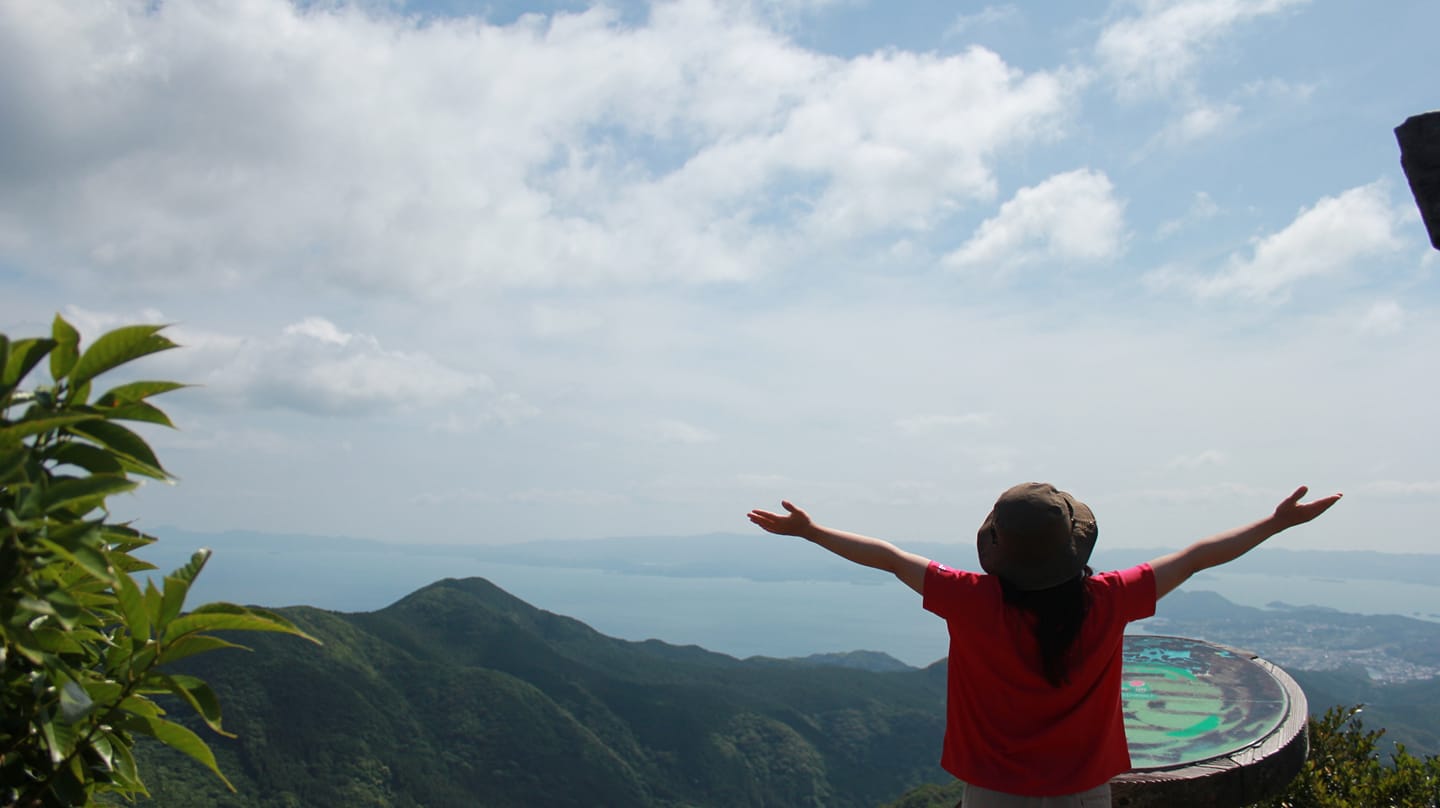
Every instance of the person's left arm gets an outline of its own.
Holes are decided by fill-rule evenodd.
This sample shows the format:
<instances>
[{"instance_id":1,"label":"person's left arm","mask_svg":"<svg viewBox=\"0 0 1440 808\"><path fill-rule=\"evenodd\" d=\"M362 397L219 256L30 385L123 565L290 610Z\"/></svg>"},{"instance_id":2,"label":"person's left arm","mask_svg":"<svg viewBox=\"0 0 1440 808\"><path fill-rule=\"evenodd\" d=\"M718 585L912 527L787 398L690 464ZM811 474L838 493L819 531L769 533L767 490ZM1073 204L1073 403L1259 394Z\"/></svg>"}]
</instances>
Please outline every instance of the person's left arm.
<instances>
[{"instance_id":1,"label":"person's left arm","mask_svg":"<svg viewBox=\"0 0 1440 808\"><path fill-rule=\"evenodd\" d=\"M1194 543L1183 549L1158 558L1150 562L1156 581L1156 599L1162 598L1196 573L1233 561L1280 532L1316 519L1342 498L1340 492L1308 502L1300 501L1309 492L1307 487L1301 486L1276 507L1273 514L1259 521L1229 530Z\"/></svg>"},{"instance_id":2,"label":"person's left arm","mask_svg":"<svg viewBox=\"0 0 1440 808\"><path fill-rule=\"evenodd\" d=\"M923 596L925 573L931 562L928 558L901 549L889 542L876 538L817 525L806 512L787 501L781 501L787 514L783 515L763 510L752 510L748 515L750 521L768 532L780 535L798 536L818 545L843 558L861 565L890 572L914 591Z\"/></svg>"}]
</instances>

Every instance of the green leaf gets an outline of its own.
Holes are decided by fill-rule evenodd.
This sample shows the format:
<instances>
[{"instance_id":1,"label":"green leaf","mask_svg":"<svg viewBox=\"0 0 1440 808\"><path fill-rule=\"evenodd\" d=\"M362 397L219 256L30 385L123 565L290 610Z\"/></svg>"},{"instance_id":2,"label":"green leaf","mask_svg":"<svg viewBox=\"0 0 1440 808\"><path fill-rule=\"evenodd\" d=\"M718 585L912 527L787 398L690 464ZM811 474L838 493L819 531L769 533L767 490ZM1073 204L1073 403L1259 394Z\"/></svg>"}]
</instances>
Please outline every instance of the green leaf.
<instances>
[{"instance_id":1,"label":"green leaf","mask_svg":"<svg viewBox=\"0 0 1440 808\"><path fill-rule=\"evenodd\" d=\"M138 642L142 642L150 637L150 623L148 613L144 606L144 600L139 588L129 574L122 571L117 571L116 579L118 584L117 593L121 614L132 637Z\"/></svg>"},{"instance_id":2,"label":"green leaf","mask_svg":"<svg viewBox=\"0 0 1440 808\"><path fill-rule=\"evenodd\" d=\"M77 361L80 338L79 332L57 313L52 324L52 337L55 343L55 348L50 357L51 376L57 381L64 378L71 370Z\"/></svg>"},{"instance_id":3,"label":"green leaf","mask_svg":"<svg viewBox=\"0 0 1440 808\"><path fill-rule=\"evenodd\" d=\"M45 748L48 750L52 765L59 766L73 748L74 737L68 726L56 722L48 716L41 716L37 719Z\"/></svg>"},{"instance_id":4,"label":"green leaf","mask_svg":"<svg viewBox=\"0 0 1440 808\"><path fill-rule=\"evenodd\" d=\"M5 648L7 652L11 649L15 650L29 662L38 666L43 665L46 660L46 653L42 643L28 627L12 625L6 627L7 637L6 635L7 644Z\"/></svg>"},{"instance_id":5,"label":"green leaf","mask_svg":"<svg viewBox=\"0 0 1440 808\"><path fill-rule=\"evenodd\" d=\"M97 732L91 736L89 745L95 757L100 763L106 773L113 771L114 746L105 732Z\"/></svg>"},{"instance_id":6,"label":"green leaf","mask_svg":"<svg viewBox=\"0 0 1440 808\"><path fill-rule=\"evenodd\" d=\"M149 793L144 787L140 779L137 766L128 739L121 738L110 732L101 732L102 736L109 741L114 751L113 765L117 784L129 791L136 792L149 797Z\"/></svg>"},{"instance_id":7,"label":"green leaf","mask_svg":"<svg viewBox=\"0 0 1440 808\"><path fill-rule=\"evenodd\" d=\"M67 377L72 388L77 388L100 374L143 356L177 347L172 341L158 333L165 326L155 325L133 325L115 329L99 337L79 358Z\"/></svg>"},{"instance_id":8,"label":"green leaf","mask_svg":"<svg viewBox=\"0 0 1440 808\"><path fill-rule=\"evenodd\" d=\"M225 737L234 738L234 734L225 731L221 725L221 710L219 702L212 690L205 682L194 676L179 674L172 675L159 672L154 672L147 679L147 685L152 681L160 683L172 694L184 699L196 712L211 730Z\"/></svg>"},{"instance_id":9,"label":"green leaf","mask_svg":"<svg viewBox=\"0 0 1440 808\"><path fill-rule=\"evenodd\" d=\"M247 651L252 650L247 647L213 636L201 634L189 634L165 645L158 659L159 664L168 664L183 658L201 653L230 648Z\"/></svg>"},{"instance_id":10,"label":"green leaf","mask_svg":"<svg viewBox=\"0 0 1440 808\"><path fill-rule=\"evenodd\" d=\"M118 459L127 470L157 479L168 480L170 476L163 469L150 447L140 436L123 426L102 420L91 420L66 427L66 431L85 437L116 453Z\"/></svg>"},{"instance_id":11,"label":"green leaf","mask_svg":"<svg viewBox=\"0 0 1440 808\"><path fill-rule=\"evenodd\" d=\"M9 349L4 366L0 370L0 397L7 396L56 345L55 340L39 338L26 338L9 343Z\"/></svg>"},{"instance_id":12,"label":"green leaf","mask_svg":"<svg viewBox=\"0 0 1440 808\"><path fill-rule=\"evenodd\" d=\"M138 548L152 544L156 541L155 537L148 535L122 523L123 524L107 524L102 527L102 537L105 543L119 553L128 553ZM154 566L147 566L146 569L150 569Z\"/></svg>"},{"instance_id":13,"label":"green leaf","mask_svg":"<svg viewBox=\"0 0 1440 808\"><path fill-rule=\"evenodd\" d=\"M44 513L51 513L61 508L88 500L103 499L109 495L131 490L138 487L137 483L122 475L110 474L95 474L86 477L63 479L48 487L42 496L41 505Z\"/></svg>"},{"instance_id":14,"label":"green leaf","mask_svg":"<svg viewBox=\"0 0 1440 808\"><path fill-rule=\"evenodd\" d=\"M202 606L187 614L175 619L167 626L163 639L167 643L193 632L225 630L243 630L285 633L301 637L317 644L322 644L318 640L299 629L282 616L260 608L249 608L227 603L210 603Z\"/></svg>"},{"instance_id":15,"label":"green leaf","mask_svg":"<svg viewBox=\"0 0 1440 808\"><path fill-rule=\"evenodd\" d=\"M4 427L0 427L0 446L18 442L27 437L61 429L73 429L75 425L90 421L96 422L97 425L103 423L100 416L92 414L58 416L43 418L23 419Z\"/></svg>"},{"instance_id":16,"label":"green leaf","mask_svg":"<svg viewBox=\"0 0 1440 808\"><path fill-rule=\"evenodd\" d=\"M144 600L145 608L150 620L150 624L154 629L156 636L163 636L163 626L161 622L162 608L162 596L160 592L155 586L153 580L147 579L144 591Z\"/></svg>"},{"instance_id":17,"label":"green leaf","mask_svg":"<svg viewBox=\"0 0 1440 808\"><path fill-rule=\"evenodd\" d=\"M140 716L132 713L117 724L122 728L150 736L204 764L223 782L230 791L235 792L234 787L219 769L213 753L200 737L186 727L163 719Z\"/></svg>"},{"instance_id":18,"label":"green leaf","mask_svg":"<svg viewBox=\"0 0 1440 808\"><path fill-rule=\"evenodd\" d=\"M7 485L13 481L24 480L23 475L18 474L23 468L28 452L23 448L14 448L8 449L0 448L0 485ZM0 447L5 446L1 442Z\"/></svg>"},{"instance_id":19,"label":"green leaf","mask_svg":"<svg viewBox=\"0 0 1440 808\"><path fill-rule=\"evenodd\" d=\"M192 555L190 562L176 570L172 574L165 577L163 587L163 600L157 627L162 634L166 626L179 615L191 584L211 555L210 549L201 549Z\"/></svg>"},{"instance_id":20,"label":"green leaf","mask_svg":"<svg viewBox=\"0 0 1440 808\"><path fill-rule=\"evenodd\" d=\"M32 608L40 614L46 614L52 617L67 629L73 626L74 622L80 617L82 609L65 589L55 588L44 592L44 599L39 601L29 598L22 598L21 603Z\"/></svg>"},{"instance_id":21,"label":"green leaf","mask_svg":"<svg viewBox=\"0 0 1440 808\"><path fill-rule=\"evenodd\" d=\"M164 714L164 710L147 697L133 694L128 696L117 705L117 709L142 718L157 718Z\"/></svg>"},{"instance_id":22,"label":"green leaf","mask_svg":"<svg viewBox=\"0 0 1440 808\"><path fill-rule=\"evenodd\" d=\"M33 649L51 654L62 654L77 653L83 650L73 636L75 632L56 628L39 627L34 629L31 635Z\"/></svg>"},{"instance_id":23,"label":"green leaf","mask_svg":"<svg viewBox=\"0 0 1440 808\"><path fill-rule=\"evenodd\" d=\"M77 441L66 441L55 446L45 454L48 459L59 465L68 465L83 469L93 474L118 474L123 472L123 466L110 452L94 445Z\"/></svg>"},{"instance_id":24,"label":"green leaf","mask_svg":"<svg viewBox=\"0 0 1440 808\"><path fill-rule=\"evenodd\" d=\"M136 381L115 387L103 394L95 401L98 406L113 406L124 403L135 403L155 395L189 387L190 385L167 381Z\"/></svg>"},{"instance_id":25,"label":"green leaf","mask_svg":"<svg viewBox=\"0 0 1440 808\"><path fill-rule=\"evenodd\" d=\"M177 617L182 609L189 587L189 582L172 576L166 576L164 580L161 606L157 622L157 630L162 633L171 621Z\"/></svg>"},{"instance_id":26,"label":"green leaf","mask_svg":"<svg viewBox=\"0 0 1440 808\"><path fill-rule=\"evenodd\" d=\"M192 554L190 562L175 570L167 577L179 579L187 585L193 582L202 570L212 555L212 551L208 548L201 548Z\"/></svg>"},{"instance_id":27,"label":"green leaf","mask_svg":"<svg viewBox=\"0 0 1440 808\"><path fill-rule=\"evenodd\" d=\"M129 661L130 671L143 673L148 671L156 665L160 648L159 644L152 639L141 643Z\"/></svg>"},{"instance_id":28,"label":"green leaf","mask_svg":"<svg viewBox=\"0 0 1440 808\"><path fill-rule=\"evenodd\" d=\"M81 407L85 406L88 400L92 386L92 382L88 380L80 384L69 387L64 396L64 405L72 407L80 406Z\"/></svg>"},{"instance_id":29,"label":"green leaf","mask_svg":"<svg viewBox=\"0 0 1440 808\"><path fill-rule=\"evenodd\" d=\"M130 402L111 407L99 406L98 411L108 419L152 423L174 428L174 424L162 410L146 402Z\"/></svg>"},{"instance_id":30,"label":"green leaf","mask_svg":"<svg viewBox=\"0 0 1440 808\"><path fill-rule=\"evenodd\" d=\"M84 686L91 699L98 703L108 705L119 700L124 688L120 683L112 681L88 681Z\"/></svg>"},{"instance_id":31,"label":"green leaf","mask_svg":"<svg viewBox=\"0 0 1440 808\"><path fill-rule=\"evenodd\" d=\"M123 551L107 552L107 557L114 569L130 573L144 572L158 569L157 565L137 558Z\"/></svg>"},{"instance_id":32,"label":"green leaf","mask_svg":"<svg viewBox=\"0 0 1440 808\"><path fill-rule=\"evenodd\" d=\"M73 563L97 580L108 582L113 581L113 574L108 560L102 552L93 547L83 544L67 547L53 540L43 539L39 543L65 560Z\"/></svg>"}]
</instances>

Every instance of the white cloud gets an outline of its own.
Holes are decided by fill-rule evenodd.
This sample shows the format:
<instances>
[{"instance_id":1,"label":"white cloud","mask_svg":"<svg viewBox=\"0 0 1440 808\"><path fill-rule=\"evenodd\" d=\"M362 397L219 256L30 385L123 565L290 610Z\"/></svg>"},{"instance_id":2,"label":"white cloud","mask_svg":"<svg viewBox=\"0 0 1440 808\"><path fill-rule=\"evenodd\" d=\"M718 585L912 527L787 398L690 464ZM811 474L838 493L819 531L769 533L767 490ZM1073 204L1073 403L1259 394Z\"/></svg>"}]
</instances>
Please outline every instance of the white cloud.
<instances>
[{"instance_id":1,"label":"white cloud","mask_svg":"<svg viewBox=\"0 0 1440 808\"><path fill-rule=\"evenodd\" d=\"M993 195L994 181L989 164L996 153L1032 141L1054 138L1060 132L1073 76L1039 74L1024 76L987 49L974 48L951 57L890 51L862 56L847 62L831 60L823 70L793 89L797 96L778 121L699 150L681 170L663 180L654 190L686 190L685 198L708 198L721 209L759 218L776 215L797 218L810 235L834 242L889 229L924 229L950 213L956 204ZM755 209L756 199L774 199L784 210ZM661 201L670 206L681 194L665 194Z\"/></svg>"},{"instance_id":2,"label":"white cloud","mask_svg":"<svg viewBox=\"0 0 1440 808\"><path fill-rule=\"evenodd\" d=\"M160 310L149 308L143 309L133 314L94 310L74 305L64 306L61 316L81 333L82 347L109 330L120 327L140 323L153 325L168 324L170 320ZM174 329L170 328L161 333L174 339Z\"/></svg>"},{"instance_id":3,"label":"white cloud","mask_svg":"<svg viewBox=\"0 0 1440 808\"><path fill-rule=\"evenodd\" d=\"M1358 333L1370 335L1385 335L1399 333L1405 326L1405 311L1397 301L1391 300L1376 301L1360 315L1354 326Z\"/></svg>"},{"instance_id":4,"label":"white cloud","mask_svg":"<svg viewBox=\"0 0 1440 808\"><path fill-rule=\"evenodd\" d=\"M887 483L882 489L859 492L858 497L861 501L889 507L910 507L944 505L956 502L959 498L956 492L933 482L923 481L897 480Z\"/></svg>"},{"instance_id":5,"label":"white cloud","mask_svg":"<svg viewBox=\"0 0 1440 808\"><path fill-rule=\"evenodd\" d=\"M1395 227L1403 219L1390 203L1386 184L1382 181L1348 190L1335 197L1324 197L1310 207L1303 209L1285 229L1256 240L1249 255L1233 254L1222 271L1207 276L1171 268L1151 273L1146 281L1155 288L1176 286L1187 289L1199 298L1237 297L1255 300L1283 300L1295 285L1314 279L1342 274L1364 259L1393 252L1403 246Z\"/></svg>"},{"instance_id":6,"label":"white cloud","mask_svg":"<svg viewBox=\"0 0 1440 808\"><path fill-rule=\"evenodd\" d=\"M996 445L979 446L975 445L966 445L960 449L971 467L983 474L991 477L1011 474L1018 466L1017 458L1022 453L1012 446Z\"/></svg>"},{"instance_id":7,"label":"white cloud","mask_svg":"<svg viewBox=\"0 0 1440 808\"><path fill-rule=\"evenodd\" d=\"M1402 481L1396 480L1378 480L1365 483L1361 487L1361 492L1374 496L1380 496L1390 498L1432 498L1440 495L1440 481L1432 480Z\"/></svg>"},{"instance_id":8,"label":"white cloud","mask_svg":"<svg viewBox=\"0 0 1440 808\"><path fill-rule=\"evenodd\" d=\"M314 413L339 414L411 409L456 401L470 394L487 391L494 387L487 378L462 373L443 366L426 354L385 350L377 339L365 335L345 334L326 321L312 319L286 329L282 338L266 346L266 354L255 366L256 375L247 380L254 401Z\"/></svg>"},{"instance_id":9,"label":"white cloud","mask_svg":"<svg viewBox=\"0 0 1440 808\"><path fill-rule=\"evenodd\" d=\"M1241 115L1241 108L1237 105L1229 103L1218 104L1200 103L1186 110L1179 118L1169 124L1157 134L1152 143L1152 147L1179 148L1211 137L1230 126Z\"/></svg>"},{"instance_id":10,"label":"white cloud","mask_svg":"<svg viewBox=\"0 0 1440 808\"><path fill-rule=\"evenodd\" d=\"M1178 469L1192 469L1207 466L1216 466L1225 464L1229 458L1222 450L1208 449L1197 453L1188 455L1180 455L1173 458L1167 463L1167 468Z\"/></svg>"},{"instance_id":11,"label":"white cloud","mask_svg":"<svg viewBox=\"0 0 1440 808\"><path fill-rule=\"evenodd\" d=\"M985 267L1003 269L1045 262L1069 263L1102 261L1116 256L1123 250L1124 234L1123 204L1115 197L1113 185L1105 174L1088 168L1053 176L1038 185L1020 189L1012 199L1002 205L997 215L983 222L966 243L946 257L946 263L955 268Z\"/></svg>"},{"instance_id":12,"label":"white cloud","mask_svg":"<svg viewBox=\"0 0 1440 808\"><path fill-rule=\"evenodd\" d=\"M756 473L742 473L735 476L735 483L750 488L756 488L769 491L781 489L794 484L794 480L787 476L778 474Z\"/></svg>"},{"instance_id":13,"label":"white cloud","mask_svg":"<svg viewBox=\"0 0 1440 808\"><path fill-rule=\"evenodd\" d=\"M282 456L301 456L313 450L309 445L293 436L272 430L251 428L232 429L228 428L206 429L203 424L198 428L193 424L185 423L176 431L159 431L146 438L160 454L174 450L195 450L225 453L241 450L245 452Z\"/></svg>"},{"instance_id":14,"label":"white cloud","mask_svg":"<svg viewBox=\"0 0 1440 808\"><path fill-rule=\"evenodd\" d=\"M602 490L579 488L555 488L533 487L520 490L502 491L468 488L443 491L426 491L412 496L406 501L410 504L425 507L463 505L480 505L493 506L503 504L591 507L625 504L631 500L626 495Z\"/></svg>"},{"instance_id":15,"label":"white cloud","mask_svg":"<svg viewBox=\"0 0 1440 808\"><path fill-rule=\"evenodd\" d=\"M530 314L530 328L539 336L546 338L567 338L579 334L603 329L607 324L605 317L594 311L578 305L564 306L552 304L538 304L532 307Z\"/></svg>"},{"instance_id":16,"label":"white cloud","mask_svg":"<svg viewBox=\"0 0 1440 808\"><path fill-rule=\"evenodd\" d=\"M1106 27L1097 41L1096 53L1102 67L1116 85L1122 96L1133 97L1163 94L1186 82L1204 55L1237 26L1254 19L1283 12L1306 4L1309 0L1135 0L1137 14L1122 18Z\"/></svg>"},{"instance_id":17,"label":"white cloud","mask_svg":"<svg viewBox=\"0 0 1440 808\"><path fill-rule=\"evenodd\" d=\"M1241 95L1251 99L1257 99L1268 105L1302 103L1310 100L1317 89L1317 84L1310 82L1301 82L1271 77L1247 82L1241 89Z\"/></svg>"},{"instance_id":18,"label":"white cloud","mask_svg":"<svg viewBox=\"0 0 1440 808\"><path fill-rule=\"evenodd\" d=\"M979 11L972 13L962 13L957 15L945 32L947 38L961 37L976 28L991 26L1003 22L1013 20L1021 16L1021 11L1016 5L1007 3L1002 5L987 5Z\"/></svg>"},{"instance_id":19,"label":"white cloud","mask_svg":"<svg viewBox=\"0 0 1440 808\"><path fill-rule=\"evenodd\" d=\"M942 430L960 427L988 426L993 419L989 413L967 413L946 415L940 414L907 416L896 420L895 425L901 433L910 436L919 436Z\"/></svg>"},{"instance_id":20,"label":"white cloud","mask_svg":"<svg viewBox=\"0 0 1440 808\"><path fill-rule=\"evenodd\" d=\"M962 204L994 194L991 164L999 152L1062 132L1075 80L1063 74L1023 73L983 48L949 56L886 51L846 60L804 49L771 28L749 4L693 0L655 5L643 23L631 24L604 6L493 25L473 19L419 19L379 10L267 0L88 3L0 5L0 175L0 260L122 285L246 285L287 276L357 289L440 296L473 287L744 279L811 250L885 231L927 229Z\"/></svg>"},{"instance_id":21,"label":"white cloud","mask_svg":"<svg viewBox=\"0 0 1440 808\"><path fill-rule=\"evenodd\" d=\"M1157 237L1161 239L1169 238L1188 225L1210 219L1222 212L1220 207L1206 191L1197 191L1192 198L1191 206L1183 216L1163 222L1157 229Z\"/></svg>"},{"instance_id":22,"label":"white cloud","mask_svg":"<svg viewBox=\"0 0 1440 808\"><path fill-rule=\"evenodd\" d=\"M175 376L197 382L212 400L267 408L271 407L321 415L355 415L414 411L459 404L478 407L494 402L494 385L488 377L449 368L427 354L386 349L374 336L345 332L324 318L310 317L286 327L277 336L243 338L177 326L174 336L186 349L167 356Z\"/></svg>"},{"instance_id":23,"label":"white cloud","mask_svg":"<svg viewBox=\"0 0 1440 808\"><path fill-rule=\"evenodd\" d=\"M672 419L666 419L655 426L655 433L663 442L677 443L690 445L714 442L718 438L713 432L683 421Z\"/></svg>"},{"instance_id":24,"label":"white cloud","mask_svg":"<svg viewBox=\"0 0 1440 808\"><path fill-rule=\"evenodd\" d=\"M589 507L622 504L628 503L629 498L624 495L605 491L582 489L555 489L533 488L507 494L502 498L509 502L524 504L557 505Z\"/></svg>"},{"instance_id":25,"label":"white cloud","mask_svg":"<svg viewBox=\"0 0 1440 808\"><path fill-rule=\"evenodd\" d=\"M1174 506L1218 503L1234 499L1249 499L1270 497L1276 493L1272 490L1245 483L1222 482L1199 486L1189 486L1180 488L1140 489L1126 494L1126 498L1144 502L1151 502Z\"/></svg>"},{"instance_id":26,"label":"white cloud","mask_svg":"<svg viewBox=\"0 0 1440 808\"><path fill-rule=\"evenodd\" d=\"M313 316L286 327L282 332L287 336L298 335L315 339L319 341L343 347L350 342L351 335L340 331L334 324L322 318Z\"/></svg>"},{"instance_id":27,"label":"white cloud","mask_svg":"<svg viewBox=\"0 0 1440 808\"><path fill-rule=\"evenodd\" d=\"M541 410L515 393L506 393L478 402L479 406L449 412L430 425L436 431L453 434L464 434L477 432L495 425L510 426L540 416Z\"/></svg>"}]
</instances>

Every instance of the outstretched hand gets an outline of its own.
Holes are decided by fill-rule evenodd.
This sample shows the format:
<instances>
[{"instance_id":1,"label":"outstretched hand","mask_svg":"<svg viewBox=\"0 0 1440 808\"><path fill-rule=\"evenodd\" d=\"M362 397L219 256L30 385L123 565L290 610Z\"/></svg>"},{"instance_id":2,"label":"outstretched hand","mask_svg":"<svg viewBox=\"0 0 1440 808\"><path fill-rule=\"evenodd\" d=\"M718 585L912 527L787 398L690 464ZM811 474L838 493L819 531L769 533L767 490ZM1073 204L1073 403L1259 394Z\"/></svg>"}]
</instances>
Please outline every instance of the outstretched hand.
<instances>
[{"instance_id":1,"label":"outstretched hand","mask_svg":"<svg viewBox=\"0 0 1440 808\"><path fill-rule=\"evenodd\" d=\"M750 521L768 532L781 535L801 536L814 524L808 514L788 501L782 501L782 506L789 514L781 515L768 511L756 509L749 512L748 517Z\"/></svg>"},{"instance_id":2,"label":"outstretched hand","mask_svg":"<svg viewBox=\"0 0 1440 808\"><path fill-rule=\"evenodd\" d=\"M1341 499L1342 494L1336 493L1329 496L1303 503L1299 501L1308 491L1308 487L1302 485L1275 508L1274 518L1282 525L1282 529L1302 524L1311 521L1323 513Z\"/></svg>"}]
</instances>

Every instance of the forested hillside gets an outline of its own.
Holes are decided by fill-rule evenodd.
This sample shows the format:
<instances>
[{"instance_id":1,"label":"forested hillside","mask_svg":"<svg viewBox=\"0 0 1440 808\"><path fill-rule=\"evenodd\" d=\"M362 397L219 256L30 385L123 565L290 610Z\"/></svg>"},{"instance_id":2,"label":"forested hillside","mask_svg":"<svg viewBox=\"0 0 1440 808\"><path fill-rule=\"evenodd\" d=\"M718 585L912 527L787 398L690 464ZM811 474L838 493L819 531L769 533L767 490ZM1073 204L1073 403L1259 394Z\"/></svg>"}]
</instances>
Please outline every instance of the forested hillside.
<instances>
[{"instance_id":1,"label":"forested hillside","mask_svg":"<svg viewBox=\"0 0 1440 808\"><path fill-rule=\"evenodd\" d=\"M440 581L377 613L342 614L301 607L280 611L325 643L323 648L282 638L246 637L258 653L226 652L197 660L191 670L209 680L225 706L225 726L239 738L213 741L221 766L240 791L232 796L208 773L160 749L147 750L156 805L275 806L521 806L579 804L642 806L871 806L892 800L918 784L947 779L936 763L943 726L943 668L880 672L803 661L739 660L695 647L614 640L577 621L535 609L481 579Z\"/></svg>"},{"instance_id":2,"label":"forested hillside","mask_svg":"<svg viewBox=\"0 0 1440 808\"><path fill-rule=\"evenodd\" d=\"M225 708L225 725L238 739L212 739L221 766L240 791L231 795L209 772L167 749L151 746L142 757L156 805L278 807L331 805L408 807L573 805L682 806L848 806L953 804L949 777L936 764L943 727L943 661L920 671L872 653L820 655L802 660L738 659L696 647L610 639L576 620L533 608L482 578L437 582L378 612L346 614L299 606L278 611L326 645L318 648L289 636L244 636L257 653L225 651L192 660L188 670L211 682ZM1364 704L1367 729L1394 728L1376 742L1373 757L1387 762L1395 740L1405 741L1414 753L1433 755L1437 680L1380 685L1356 670L1291 671L1306 689L1313 715L1333 705ZM1199 608L1214 598L1176 594L1168 617L1170 629L1222 643L1280 635L1301 613L1268 614L1228 604ZM1366 643L1402 646L1384 630L1392 619L1355 618L1371 628ZM1404 631L1428 631L1435 627L1401 619Z\"/></svg>"}]
</instances>

